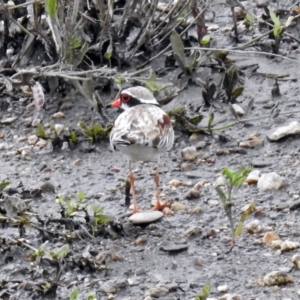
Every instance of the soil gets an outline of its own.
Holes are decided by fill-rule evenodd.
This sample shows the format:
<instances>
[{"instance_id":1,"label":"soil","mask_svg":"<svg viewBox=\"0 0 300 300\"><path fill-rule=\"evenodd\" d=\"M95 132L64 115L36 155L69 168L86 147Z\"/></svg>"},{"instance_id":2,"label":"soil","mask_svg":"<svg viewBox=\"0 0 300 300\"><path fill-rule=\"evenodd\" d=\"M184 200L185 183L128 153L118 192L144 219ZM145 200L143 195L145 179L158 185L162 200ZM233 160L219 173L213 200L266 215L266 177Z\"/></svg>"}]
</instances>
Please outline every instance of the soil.
<instances>
[{"instance_id":1,"label":"soil","mask_svg":"<svg viewBox=\"0 0 300 300\"><path fill-rule=\"evenodd\" d=\"M92 145L87 141L70 150L44 149L31 152L29 160L25 160L19 155L7 155L11 151L21 149L29 144L18 139L35 134L36 128L25 126L24 120L33 113L25 107L31 100L24 103L2 96L1 102L9 101L8 107L0 111L0 119L17 115L18 120L10 125L1 125L0 132L4 137L0 142L7 144L9 148L0 151L1 163L0 180L10 180L10 188L20 186L20 181L24 188L31 191L41 187L43 183L50 182L55 188L55 193L44 191L36 197L30 196L28 206L34 215L31 221L43 228L37 217L43 220L61 218L61 208L55 200L57 195L64 195L76 200L78 191L84 192L88 205L97 204L103 208L104 213L116 217L116 223L104 227L102 235L75 238L68 244L75 262L71 263L71 258L61 266L62 272L55 294L38 292L37 285L42 286L42 282L52 282L56 275L56 266L46 261L40 263L30 260L30 254L34 251L25 246L11 245L4 252L5 244L0 244L1 255L0 260L0 299L67 299L75 285L78 289L78 299L87 299L88 293L94 291L99 299L145 299L149 293L154 298L192 300L207 283L211 285L210 298L222 297L217 286L227 285L230 294L239 294L241 299L297 299L299 295L299 270L294 270L290 273L295 282L279 287L262 287L256 282L272 271L289 272L292 266L291 259L297 250L281 253L260 242L266 230L257 234L243 233L237 240L234 249L229 253L231 236L228 220L214 187L214 183L224 167L235 169L241 166L253 165L263 173L276 172L287 180L287 187L277 191L260 191L256 185L244 185L234 196L237 217L244 206L253 201L262 214L250 215L246 223L258 218L264 226L276 232L284 240L298 241L300 232L299 211L289 209L299 199L300 159L299 153L300 143L298 135L285 138L282 142L268 142L267 135L279 127L298 119L299 91L299 64L282 58L260 55L230 53L229 57L240 67L255 65L260 66L254 73L245 68L244 92L238 99L238 104L245 109L250 100L254 98L254 106L247 118L263 117L258 120L250 121L216 133L199 135L195 141L190 141L190 135L177 131L173 150L162 157L160 170L162 198L183 203L184 209L147 226L133 226L123 214L128 210L125 206L124 184L128 173L126 160L120 152L111 152L107 138ZM65 119L52 120L58 99L46 94L46 112L43 123L61 124L74 129L80 120L90 121L92 117L104 121L92 112L88 103L80 97L63 100L73 102L73 108L64 111ZM153 163L135 163L137 197L140 208L149 209L154 196L155 186L152 177ZM175 107L184 106L191 111L202 103L202 88L190 83L178 96L163 108L166 112ZM26 226L22 239L36 249L47 241L46 249L57 249L68 243L60 235L45 240L40 230ZM198 150L199 161L190 164L193 170L183 171L181 152L183 148L200 143L202 148ZM216 100L215 124L224 125L235 120L227 104ZM0 230L0 239L20 240L20 229L11 224L4 224ZM240 141L245 141L253 132L263 140L264 144L258 147L245 149L238 146ZM287 78L279 81L280 96L272 97L273 80L266 77L269 73L279 75L290 74ZM232 45L232 39L219 31L212 35L220 48ZM187 199L187 194L195 184L202 181L207 182L201 187L199 199ZM281 46L282 54L299 61L299 50L287 53L289 42L283 42ZM291 111L290 114L280 115L276 118L268 117L272 104L277 103L281 112ZM225 24L231 24L230 18L222 16L217 9L217 15L214 22L221 27ZM47 226L66 235L66 226L57 221ZM99 263L102 268L93 268L78 262L84 258ZM107 112L111 125L120 112L108 108ZM177 69L163 79L173 82L181 70ZM168 184L174 178L187 184L174 188ZM102 98L107 105L117 93L113 90L111 95L103 94ZM200 230L188 238L184 233L195 226ZM166 245L178 247L178 251L163 251ZM198 71L198 76L204 80L207 69ZM226 14L230 16L230 8L222 8ZM79 159L83 162L78 165L73 163ZM296 35L295 27L290 33ZM244 41L250 38L245 33ZM206 107L202 113L208 114ZM158 63L153 62L154 70ZM10 196L17 198L18 193ZM96 258L89 253L96 253Z\"/></svg>"}]
</instances>

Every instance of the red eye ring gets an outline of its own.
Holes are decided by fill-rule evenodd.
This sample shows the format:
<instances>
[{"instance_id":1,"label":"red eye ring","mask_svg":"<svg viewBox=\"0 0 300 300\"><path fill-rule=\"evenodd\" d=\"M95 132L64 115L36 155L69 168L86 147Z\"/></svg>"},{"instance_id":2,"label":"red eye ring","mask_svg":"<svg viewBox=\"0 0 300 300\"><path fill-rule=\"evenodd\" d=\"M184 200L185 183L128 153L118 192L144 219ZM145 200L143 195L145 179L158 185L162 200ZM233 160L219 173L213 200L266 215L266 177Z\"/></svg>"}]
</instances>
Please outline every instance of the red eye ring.
<instances>
[{"instance_id":1,"label":"red eye ring","mask_svg":"<svg viewBox=\"0 0 300 300\"><path fill-rule=\"evenodd\" d=\"M129 102L129 101L131 98L131 96L127 94L121 94L121 98L120 96L122 102L125 103Z\"/></svg>"}]
</instances>

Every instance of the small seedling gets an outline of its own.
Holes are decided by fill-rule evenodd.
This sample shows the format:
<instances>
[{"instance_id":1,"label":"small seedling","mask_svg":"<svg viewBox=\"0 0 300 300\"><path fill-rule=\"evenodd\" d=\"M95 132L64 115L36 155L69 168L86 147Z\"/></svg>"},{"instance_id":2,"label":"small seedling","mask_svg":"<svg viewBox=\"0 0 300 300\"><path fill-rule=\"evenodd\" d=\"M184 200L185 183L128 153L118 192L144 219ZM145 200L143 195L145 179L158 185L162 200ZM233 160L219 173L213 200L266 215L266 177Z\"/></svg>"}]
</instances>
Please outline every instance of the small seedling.
<instances>
[{"instance_id":1,"label":"small seedling","mask_svg":"<svg viewBox=\"0 0 300 300\"><path fill-rule=\"evenodd\" d=\"M97 123L90 126L88 126L85 122L81 121L80 121L78 125L81 129L83 134L89 141L94 142L99 138L103 138L108 136L110 132L112 127L110 126L103 127L101 124Z\"/></svg>"},{"instance_id":2,"label":"small seedling","mask_svg":"<svg viewBox=\"0 0 300 300\"><path fill-rule=\"evenodd\" d=\"M96 293L94 291L90 291L92 292L89 292L87 296L87 300L97 300Z\"/></svg>"},{"instance_id":3,"label":"small seedling","mask_svg":"<svg viewBox=\"0 0 300 300\"><path fill-rule=\"evenodd\" d=\"M78 298L78 290L76 286L75 286L69 296L69 300L77 300Z\"/></svg>"},{"instance_id":4,"label":"small seedling","mask_svg":"<svg viewBox=\"0 0 300 300\"><path fill-rule=\"evenodd\" d=\"M232 235L232 244L230 252L235 245L235 240L242 232L244 222L249 215L249 214L253 212L255 208L255 203L250 203L243 209L242 214L237 224L236 225L235 219L233 215L233 205L234 207L233 198L234 195L237 191L243 184L246 178L252 169L251 167L245 168L247 167L242 167L235 171L225 168L222 170L222 174L226 179L225 192L220 186L216 186L216 190L222 202L225 213L229 219L230 227Z\"/></svg>"},{"instance_id":5,"label":"small seedling","mask_svg":"<svg viewBox=\"0 0 300 300\"><path fill-rule=\"evenodd\" d=\"M208 299L209 293L210 295L211 288L209 284L208 284L204 286L200 294L195 297L195 300L204 300Z\"/></svg>"},{"instance_id":6,"label":"small seedling","mask_svg":"<svg viewBox=\"0 0 300 300\"><path fill-rule=\"evenodd\" d=\"M56 202L61 206L65 215L65 217L69 217L74 216L77 212L82 211L86 209L86 205L83 205L82 203L85 199L85 194L81 191L79 191L76 200L67 199L63 198L65 197L59 196L56 198ZM65 207L66 205L66 209Z\"/></svg>"}]
</instances>

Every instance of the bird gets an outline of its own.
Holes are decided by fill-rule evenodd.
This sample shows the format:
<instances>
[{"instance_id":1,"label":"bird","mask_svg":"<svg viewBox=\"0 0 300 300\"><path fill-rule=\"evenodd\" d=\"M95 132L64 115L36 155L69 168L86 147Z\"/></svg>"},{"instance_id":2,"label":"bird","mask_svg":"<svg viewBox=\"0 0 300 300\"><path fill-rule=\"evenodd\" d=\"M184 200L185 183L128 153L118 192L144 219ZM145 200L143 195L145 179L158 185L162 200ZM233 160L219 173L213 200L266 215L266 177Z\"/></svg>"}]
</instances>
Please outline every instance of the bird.
<instances>
[{"instance_id":1,"label":"bird","mask_svg":"<svg viewBox=\"0 0 300 300\"><path fill-rule=\"evenodd\" d=\"M163 210L168 204L160 202L160 189L159 184L160 180L159 171L160 158L163 153L172 149L174 142L174 132L170 117L160 108L159 104L151 91L144 87L140 86L136 86L122 90L118 99L114 100L110 105L114 108L120 108L124 110L116 119L110 134L110 145L113 150L119 150L127 159L129 167L129 177L133 206L131 214L139 212L137 204L134 184L135 180L131 165L136 161L149 162L156 162L156 171L154 178L156 189L155 195L157 200L153 210Z\"/></svg>"}]
</instances>

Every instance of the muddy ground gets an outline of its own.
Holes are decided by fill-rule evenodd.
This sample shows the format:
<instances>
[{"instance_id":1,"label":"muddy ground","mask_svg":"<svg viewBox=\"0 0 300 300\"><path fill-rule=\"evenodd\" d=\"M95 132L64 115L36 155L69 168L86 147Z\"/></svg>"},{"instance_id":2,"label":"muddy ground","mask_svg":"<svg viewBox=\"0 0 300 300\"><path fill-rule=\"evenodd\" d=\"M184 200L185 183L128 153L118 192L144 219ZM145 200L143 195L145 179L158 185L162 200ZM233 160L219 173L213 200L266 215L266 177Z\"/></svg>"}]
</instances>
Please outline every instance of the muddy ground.
<instances>
[{"instance_id":1,"label":"muddy ground","mask_svg":"<svg viewBox=\"0 0 300 300\"><path fill-rule=\"evenodd\" d=\"M174 148L170 153L164 155L161 161L161 187L163 199L176 201L184 205L183 211L177 211L171 216L165 216L157 223L141 227L131 225L127 218L117 218L127 210L124 204L124 182L128 171L125 158L119 152L111 153L108 140L103 140L92 146L76 147L72 150L50 149L34 150L27 161L19 155L7 155L12 151L29 145L27 141L20 141L20 137L36 134L36 128L25 126L24 120L33 113L24 104L2 96L1 101L9 100L9 106L0 111L1 120L16 115L19 120L9 125L1 125L0 133L4 136L0 143L4 145L0 153L1 161L0 180L10 180L10 187L17 187L21 181L25 189L39 188L44 182L50 181L55 186L55 193L43 192L39 197L29 197L31 211L42 219L60 218L60 206L55 202L56 195L68 195L74 199L79 191L85 193L88 204L97 203L102 207L105 213L116 217L125 229L113 239L109 234L105 236L77 238L69 244L73 254L80 255L93 249L102 265L102 270L92 271L77 264L65 264L55 295L41 295L34 292L35 288L24 288L19 282L38 283L56 278L56 268L48 264L34 265L28 257L32 250L22 246L13 246L0 257L0 294L2 299L68 299L73 287L77 286L79 294L78 299L87 299L88 293L94 291L99 299L133 300L158 298L168 300L175 299L192 300L206 283L211 285L210 299L223 296L217 288L222 285L228 285L228 293L240 295L240 299L299 299L299 270L294 270L290 273L295 282L279 287L261 287L256 281L272 271L290 272L291 258L297 250L282 254L259 241L267 230L273 230L284 240L299 241L300 226L298 210L288 210L299 198L300 163L299 152L300 146L299 135L290 137L279 142L271 143L266 136L279 127L299 118L297 108L300 102L299 93L299 64L282 58L270 58L256 54L246 55L232 53L228 55L240 67L256 64L260 67L254 72L245 72L244 92L238 99L239 105L245 108L250 99L254 99L254 106L247 118L270 115L270 103L277 103L281 112L293 111L276 118L266 117L235 126L212 135L201 134L195 141L190 141L190 136L177 130ZM243 233L237 240L236 246L229 255L230 235L229 223L213 185L224 167L235 169L249 164L265 173L274 171L286 179L288 186L278 191L260 191L256 185L243 186L235 196L237 215L243 206L255 200L258 209L265 212L258 216L251 215L246 223L258 218L267 229L258 234ZM57 120L50 118L56 110L55 100L46 94L46 113L43 123L59 123L72 128L81 120L89 121L93 115L87 102L79 97L65 100L73 102L73 108L64 112L65 118ZM149 209L154 196L154 183L151 176L153 164L135 163L137 197L140 208ZM202 102L201 87L190 84L168 105L162 106L165 111L184 105L191 110ZM191 163L193 170L183 171L181 150L191 145L197 145L199 161ZM215 102L222 110L215 109L215 124L222 125L235 120L227 105L221 102ZM38 248L44 241L39 231L30 227L25 230L23 238L33 247ZM238 143L246 140L253 132L263 139L264 144L253 149L239 148ZM269 73L280 75L290 74L285 80L279 81L281 96L271 97L274 81L265 77ZM4 225L0 230L0 238L20 239L18 228ZM186 196L193 185L201 181L207 182L200 190L199 199L187 200ZM219 47L232 45L232 39L219 31L213 34ZM50 249L58 248L67 242L56 236L46 245ZM176 252L162 251L165 245L184 245L184 250ZM214 22L220 26L231 21L218 13ZM195 236L187 237L184 232L195 226L201 230ZM188 184L174 187L167 185L173 178ZM108 109L109 120L113 121L120 112ZM165 77L166 82L172 80L178 75L179 69ZM299 61L299 51L295 50L287 56ZM114 97L113 91L111 95L101 95L108 104ZM60 224L53 224L54 229L64 231L65 227ZM286 55L288 44L282 44L282 53ZM227 143L219 139L219 134L227 136ZM73 164L78 159L82 160L81 165ZM231 150L226 153L220 154L220 150ZM154 61L153 68L160 64ZM34 216L32 222L38 223ZM230 9L224 8L229 14ZM3 254L3 244L0 248Z\"/></svg>"}]
</instances>

